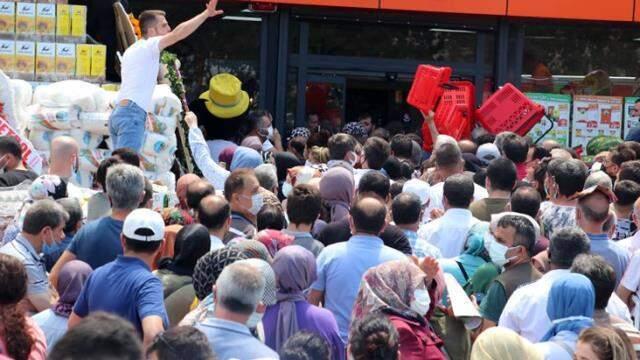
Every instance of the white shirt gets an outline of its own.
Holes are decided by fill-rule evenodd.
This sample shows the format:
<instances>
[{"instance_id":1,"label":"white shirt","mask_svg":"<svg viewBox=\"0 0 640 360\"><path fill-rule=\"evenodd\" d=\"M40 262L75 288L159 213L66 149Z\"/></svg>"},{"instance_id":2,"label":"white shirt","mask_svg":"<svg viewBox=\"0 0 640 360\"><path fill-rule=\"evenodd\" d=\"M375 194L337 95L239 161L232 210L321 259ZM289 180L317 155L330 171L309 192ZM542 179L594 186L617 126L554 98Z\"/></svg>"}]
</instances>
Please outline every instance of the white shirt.
<instances>
[{"instance_id":1,"label":"white shirt","mask_svg":"<svg viewBox=\"0 0 640 360\"><path fill-rule=\"evenodd\" d=\"M554 281L559 277L569 272L567 269L559 269L547 272L541 278L534 282L521 287L514 291L505 306L499 320L499 326L509 328L522 336L532 342L538 342L551 326L551 321L547 314L547 303L551 287Z\"/></svg>"},{"instance_id":2,"label":"white shirt","mask_svg":"<svg viewBox=\"0 0 640 360\"><path fill-rule=\"evenodd\" d=\"M636 251L640 249L640 231L638 231L632 236L624 239L617 242L619 245L628 250L632 254L636 252Z\"/></svg>"},{"instance_id":3,"label":"white shirt","mask_svg":"<svg viewBox=\"0 0 640 360\"><path fill-rule=\"evenodd\" d=\"M206 179L213 185L216 190L224 189L224 184L230 173L230 172L219 165L212 159L209 149L202 133L199 128L191 128L188 134L189 148L190 146L194 161Z\"/></svg>"},{"instance_id":4,"label":"white shirt","mask_svg":"<svg viewBox=\"0 0 640 360\"><path fill-rule=\"evenodd\" d=\"M422 243L427 242L437 247L440 251L443 258L452 258L460 255L464 248L469 231L474 224L481 222L473 217L470 211L466 209L453 208L446 211L443 216L427 224L421 225L418 231L418 239L416 243L415 251L418 252L427 247Z\"/></svg>"},{"instance_id":5,"label":"white shirt","mask_svg":"<svg viewBox=\"0 0 640 360\"><path fill-rule=\"evenodd\" d=\"M226 247L225 246L222 240L216 236L211 234L210 235L210 240L211 242L210 251L213 251L222 248Z\"/></svg>"},{"instance_id":6,"label":"white shirt","mask_svg":"<svg viewBox=\"0 0 640 360\"><path fill-rule=\"evenodd\" d=\"M443 190L444 182L441 182L432 186L429 191L429 203L423 217L423 222L427 222L431 219L430 214L432 209L444 209L443 198ZM474 183L474 188L473 201L477 201L488 197L488 193L486 189Z\"/></svg>"},{"instance_id":7,"label":"white shirt","mask_svg":"<svg viewBox=\"0 0 640 360\"><path fill-rule=\"evenodd\" d=\"M147 39L142 39L138 40L125 51L122 59L121 70L122 83L118 94L116 100L118 102L125 99L132 101L146 111L150 111L152 95L157 82L160 63L160 55L159 42L162 37L154 37Z\"/></svg>"}]
</instances>

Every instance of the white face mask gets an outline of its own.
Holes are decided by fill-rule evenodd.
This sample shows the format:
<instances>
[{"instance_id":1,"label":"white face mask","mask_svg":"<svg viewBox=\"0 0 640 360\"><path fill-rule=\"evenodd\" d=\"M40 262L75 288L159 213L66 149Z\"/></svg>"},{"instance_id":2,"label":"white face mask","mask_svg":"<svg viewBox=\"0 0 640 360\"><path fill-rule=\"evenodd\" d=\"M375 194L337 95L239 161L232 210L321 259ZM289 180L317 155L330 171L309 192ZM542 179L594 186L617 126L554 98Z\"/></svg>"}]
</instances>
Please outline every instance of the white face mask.
<instances>
[{"instance_id":1,"label":"white face mask","mask_svg":"<svg viewBox=\"0 0 640 360\"><path fill-rule=\"evenodd\" d=\"M282 188L282 194L286 197L288 197L292 190L293 190L293 186L289 183L288 182L284 182Z\"/></svg>"},{"instance_id":2,"label":"white face mask","mask_svg":"<svg viewBox=\"0 0 640 360\"><path fill-rule=\"evenodd\" d=\"M485 248L488 252L492 262L498 266L502 267L508 263L517 257L506 258L506 253L510 248L502 244L498 243L494 236L491 233L487 232L484 239L484 244Z\"/></svg>"},{"instance_id":3,"label":"white face mask","mask_svg":"<svg viewBox=\"0 0 640 360\"><path fill-rule=\"evenodd\" d=\"M263 195L259 193L258 194L254 194L251 198L252 205L248 210L252 215L256 216L261 209L263 205Z\"/></svg>"},{"instance_id":4,"label":"white face mask","mask_svg":"<svg viewBox=\"0 0 640 360\"><path fill-rule=\"evenodd\" d=\"M273 126L269 126L268 130L267 128L268 134L268 138L271 139L273 138L274 130Z\"/></svg>"},{"instance_id":5,"label":"white face mask","mask_svg":"<svg viewBox=\"0 0 640 360\"><path fill-rule=\"evenodd\" d=\"M257 326L261 321L263 317L264 313L259 313L254 311L249 318L246 323L247 327L251 329L253 329L257 327Z\"/></svg>"},{"instance_id":6,"label":"white face mask","mask_svg":"<svg viewBox=\"0 0 640 360\"><path fill-rule=\"evenodd\" d=\"M431 301L428 291L425 289L416 289L414 292L414 298L410 305L411 310L415 311L417 313L422 316L426 315L429 309Z\"/></svg>"}]
</instances>

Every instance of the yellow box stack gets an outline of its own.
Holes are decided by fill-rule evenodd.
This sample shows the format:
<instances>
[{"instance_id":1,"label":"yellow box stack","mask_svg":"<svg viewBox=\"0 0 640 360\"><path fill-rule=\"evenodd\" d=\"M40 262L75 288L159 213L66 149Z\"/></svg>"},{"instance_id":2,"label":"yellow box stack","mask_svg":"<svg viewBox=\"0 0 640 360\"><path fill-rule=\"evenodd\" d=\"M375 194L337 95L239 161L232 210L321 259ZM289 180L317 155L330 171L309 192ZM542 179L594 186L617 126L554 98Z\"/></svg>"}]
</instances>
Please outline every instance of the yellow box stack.
<instances>
[{"instance_id":1,"label":"yellow box stack","mask_svg":"<svg viewBox=\"0 0 640 360\"><path fill-rule=\"evenodd\" d=\"M60 80L72 78L75 74L76 56L76 48L75 44L67 43L56 43L56 75L59 81Z\"/></svg>"},{"instance_id":2,"label":"yellow box stack","mask_svg":"<svg viewBox=\"0 0 640 360\"><path fill-rule=\"evenodd\" d=\"M0 1L0 35L11 35L15 34L15 16L16 4L13 2L4 1Z\"/></svg>"},{"instance_id":3,"label":"yellow box stack","mask_svg":"<svg viewBox=\"0 0 640 360\"><path fill-rule=\"evenodd\" d=\"M26 80L33 80L34 76L35 62L35 42L31 41L16 41L15 71L16 77Z\"/></svg>"},{"instance_id":4,"label":"yellow box stack","mask_svg":"<svg viewBox=\"0 0 640 360\"><path fill-rule=\"evenodd\" d=\"M55 40L56 22L56 5L47 3L38 3L36 7L36 34L39 35L40 40Z\"/></svg>"},{"instance_id":5,"label":"yellow box stack","mask_svg":"<svg viewBox=\"0 0 640 360\"><path fill-rule=\"evenodd\" d=\"M13 76L15 69L15 40L8 40L0 39L0 69L11 76Z\"/></svg>"},{"instance_id":6,"label":"yellow box stack","mask_svg":"<svg viewBox=\"0 0 640 360\"><path fill-rule=\"evenodd\" d=\"M16 33L18 37L27 38L25 37L32 36L35 32L36 8L36 3L32 3L18 2L16 10Z\"/></svg>"}]
</instances>

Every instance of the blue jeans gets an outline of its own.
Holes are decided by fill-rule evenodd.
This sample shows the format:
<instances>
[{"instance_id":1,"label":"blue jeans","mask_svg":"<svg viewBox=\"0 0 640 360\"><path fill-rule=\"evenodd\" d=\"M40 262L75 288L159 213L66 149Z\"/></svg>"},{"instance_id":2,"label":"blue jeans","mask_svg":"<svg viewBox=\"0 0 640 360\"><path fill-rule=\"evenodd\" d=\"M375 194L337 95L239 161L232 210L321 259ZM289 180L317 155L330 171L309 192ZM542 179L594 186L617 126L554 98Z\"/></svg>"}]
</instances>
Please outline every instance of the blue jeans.
<instances>
[{"instance_id":1,"label":"blue jeans","mask_svg":"<svg viewBox=\"0 0 640 360\"><path fill-rule=\"evenodd\" d=\"M143 144L143 140L145 129L145 123L147 114L146 111L130 100L126 106L122 106L117 104L109 119L109 129L113 145L113 150L125 147L130 148L139 153Z\"/></svg>"}]
</instances>

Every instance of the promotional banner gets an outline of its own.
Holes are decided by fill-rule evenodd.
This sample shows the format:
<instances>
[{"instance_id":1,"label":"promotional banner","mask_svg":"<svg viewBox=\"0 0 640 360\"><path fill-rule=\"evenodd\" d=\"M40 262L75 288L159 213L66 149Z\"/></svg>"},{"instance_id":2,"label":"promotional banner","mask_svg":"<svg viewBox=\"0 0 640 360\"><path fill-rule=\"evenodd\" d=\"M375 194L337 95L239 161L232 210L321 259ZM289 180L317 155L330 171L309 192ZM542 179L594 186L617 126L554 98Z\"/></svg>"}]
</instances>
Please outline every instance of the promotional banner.
<instances>
[{"instance_id":1,"label":"promotional banner","mask_svg":"<svg viewBox=\"0 0 640 360\"><path fill-rule=\"evenodd\" d=\"M43 163L43 159L35 149L29 140L26 139L21 136L11 127L7 121L0 117L0 136L11 136L17 139L21 146L23 160L28 167L35 172L39 174L42 172Z\"/></svg>"},{"instance_id":2,"label":"promotional banner","mask_svg":"<svg viewBox=\"0 0 640 360\"><path fill-rule=\"evenodd\" d=\"M630 130L631 129L640 126L640 97L625 97L624 102L624 120L623 137L626 137Z\"/></svg>"},{"instance_id":3,"label":"promotional banner","mask_svg":"<svg viewBox=\"0 0 640 360\"><path fill-rule=\"evenodd\" d=\"M617 97L598 96L584 95L574 95L572 118L571 146L576 147L581 145L585 147L591 138L600 135L622 137L622 119L623 97Z\"/></svg>"},{"instance_id":4,"label":"promotional banner","mask_svg":"<svg viewBox=\"0 0 640 360\"><path fill-rule=\"evenodd\" d=\"M570 132L571 96L569 95L538 93L526 93L527 97L545 108L545 116L529 131L528 135L535 141L541 142L548 139L552 139L564 146L569 146ZM543 136L551 127L551 130Z\"/></svg>"}]
</instances>

